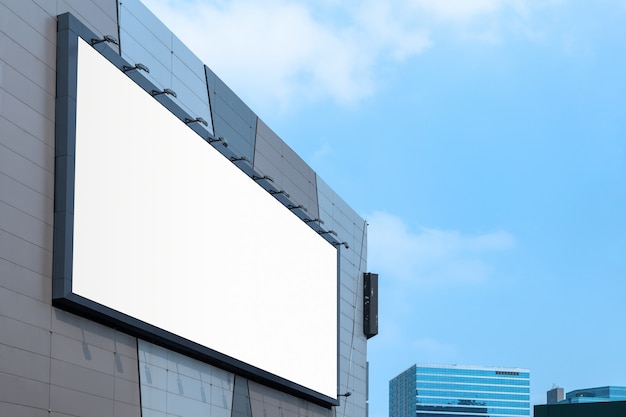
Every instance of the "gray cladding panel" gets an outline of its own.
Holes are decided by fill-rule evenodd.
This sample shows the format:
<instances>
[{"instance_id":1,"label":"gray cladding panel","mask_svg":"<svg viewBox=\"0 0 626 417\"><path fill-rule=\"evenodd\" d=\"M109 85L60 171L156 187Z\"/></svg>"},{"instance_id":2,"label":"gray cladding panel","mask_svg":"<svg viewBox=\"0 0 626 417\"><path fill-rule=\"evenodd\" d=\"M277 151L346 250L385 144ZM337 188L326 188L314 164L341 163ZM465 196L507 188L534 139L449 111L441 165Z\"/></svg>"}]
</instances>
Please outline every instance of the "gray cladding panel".
<instances>
[{"instance_id":1,"label":"gray cladding panel","mask_svg":"<svg viewBox=\"0 0 626 417\"><path fill-rule=\"evenodd\" d=\"M57 0L57 8L56 15L70 12L80 19L87 27L99 36L110 35L118 38L117 15L117 5L115 0L98 1L84 0ZM119 48L115 45L109 44L115 51L119 53Z\"/></svg>"},{"instance_id":2,"label":"gray cladding panel","mask_svg":"<svg viewBox=\"0 0 626 417\"><path fill-rule=\"evenodd\" d=\"M52 145L54 142L54 122L49 117L45 117L27 105L17 97L0 90L0 116L5 118L34 137L40 138L41 141Z\"/></svg>"},{"instance_id":3,"label":"gray cladding panel","mask_svg":"<svg viewBox=\"0 0 626 417\"><path fill-rule=\"evenodd\" d=\"M140 63L145 65L150 69L149 73L143 75L160 88L172 88L172 78L170 70L171 64L170 49L156 40L151 32L147 31L143 34L141 41L130 35L126 29L121 29L120 36L121 36L122 56L131 63ZM132 19L134 24L139 28L143 27L131 14L122 14L128 22ZM145 49L146 44L150 52ZM128 25L123 26L128 28Z\"/></svg>"},{"instance_id":4,"label":"gray cladding panel","mask_svg":"<svg viewBox=\"0 0 626 417\"><path fill-rule=\"evenodd\" d=\"M71 389L62 387L52 384L50 387L50 409L55 412L66 414L72 416L109 417L113 414L114 404L113 399L85 393Z\"/></svg>"},{"instance_id":5,"label":"gray cladding panel","mask_svg":"<svg viewBox=\"0 0 626 417\"><path fill-rule=\"evenodd\" d=\"M7 316L12 315L19 317L20 321L45 329L49 328L51 309L50 304L9 290L4 290L0 292L0 314Z\"/></svg>"},{"instance_id":6,"label":"gray cladding panel","mask_svg":"<svg viewBox=\"0 0 626 417\"><path fill-rule=\"evenodd\" d=\"M311 417L333 417L334 411L311 403L284 393L276 391L251 381L249 383L249 395L252 417L265 417L269 416L292 417L306 416Z\"/></svg>"},{"instance_id":7,"label":"gray cladding panel","mask_svg":"<svg viewBox=\"0 0 626 417\"><path fill-rule=\"evenodd\" d=\"M55 79L56 75L54 69L41 60L29 50L25 48L17 41L11 38L3 32L0 32L0 45L3 45L0 49L0 60L8 64L5 65L18 69L27 78L51 94L55 95Z\"/></svg>"},{"instance_id":8,"label":"gray cladding panel","mask_svg":"<svg viewBox=\"0 0 626 417\"><path fill-rule=\"evenodd\" d=\"M4 416L19 417L52 417L47 408L37 408L4 402L0 402L0 415Z\"/></svg>"},{"instance_id":9,"label":"gray cladding panel","mask_svg":"<svg viewBox=\"0 0 626 417\"><path fill-rule=\"evenodd\" d=\"M0 257L0 291L9 290L37 299L41 301L49 302L51 291L51 278L27 269L21 266L6 260Z\"/></svg>"},{"instance_id":10,"label":"gray cladding panel","mask_svg":"<svg viewBox=\"0 0 626 417\"><path fill-rule=\"evenodd\" d=\"M53 189L54 177L52 172L38 166L27 159L7 148L0 146L0 171L10 177L22 184L42 194L52 197L51 190Z\"/></svg>"},{"instance_id":11,"label":"gray cladding panel","mask_svg":"<svg viewBox=\"0 0 626 417\"><path fill-rule=\"evenodd\" d=\"M115 366L113 352L89 343L83 340L78 340L61 335L53 332L51 343L51 352L52 358L71 363L96 371L113 375L115 371ZM57 376L53 375L52 378L54 383Z\"/></svg>"},{"instance_id":12,"label":"gray cladding panel","mask_svg":"<svg viewBox=\"0 0 626 417\"><path fill-rule=\"evenodd\" d=\"M50 250L46 250L14 235L0 229L0 256L8 261L24 267L41 275L50 276L52 260L52 254Z\"/></svg>"},{"instance_id":13,"label":"gray cladding panel","mask_svg":"<svg viewBox=\"0 0 626 417\"><path fill-rule=\"evenodd\" d=\"M172 73L174 74L172 84L179 96L179 101L184 105L188 107L190 114L194 117L203 117L211 124L211 115L208 96L208 89L205 76L203 63L190 51L174 36L172 36Z\"/></svg>"},{"instance_id":14,"label":"gray cladding panel","mask_svg":"<svg viewBox=\"0 0 626 417\"><path fill-rule=\"evenodd\" d=\"M23 74L21 69L7 65L2 68L0 75L0 85L3 90L17 98L27 106L44 117L52 121L54 120L54 93L47 91L32 81Z\"/></svg>"},{"instance_id":15,"label":"gray cladding panel","mask_svg":"<svg viewBox=\"0 0 626 417\"><path fill-rule=\"evenodd\" d=\"M143 31L150 32L155 41L162 43L163 46L170 48L172 33L153 13L138 0L123 0L119 6L119 11L120 27L128 29L132 29L133 36L140 36L143 41L146 34L138 31ZM133 19L143 27L143 30L134 23L129 23L126 19L131 17L126 14L131 14ZM151 42L151 37L145 37L146 42ZM152 49L154 45L146 45L148 50ZM122 55L124 52L124 45L122 45Z\"/></svg>"},{"instance_id":16,"label":"gray cladding panel","mask_svg":"<svg viewBox=\"0 0 626 417\"><path fill-rule=\"evenodd\" d=\"M351 263L362 266L362 268L366 268L366 222L342 199L321 179L318 177L316 181L317 185L320 216L324 221L326 227L337 231L343 240L347 241L352 250L343 252L343 253Z\"/></svg>"},{"instance_id":17,"label":"gray cladding panel","mask_svg":"<svg viewBox=\"0 0 626 417\"><path fill-rule=\"evenodd\" d=\"M7 33L18 42L27 44L34 38L28 37L21 38L19 35L25 33L13 30L19 27L23 28L27 26L34 31L38 33L50 43L55 44L56 30L55 21L49 13L36 4L31 1L12 0L3 2L4 5L0 5L0 10L5 7L10 11L0 13L3 31ZM13 25L8 24L7 20L19 20Z\"/></svg>"},{"instance_id":18,"label":"gray cladding panel","mask_svg":"<svg viewBox=\"0 0 626 417\"><path fill-rule=\"evenodd\" d=\"M50 368L50 359L49 357L24 350L6 345L0 343L0 358L11 358L11 360L6 360L0 361L0 373L3 373L20 376L29 379L42 382L49 382Z\"/></svg>"},{"instance_id":19,"label":"gray cladding panel","mask_svg":"<svg viewBox=\"0 0 626 417\"><path fill-rule=\"evenodd\" d=\"M52 240L52 225L44 222L6 203L0 201L0 229L4 230L10 233L15 234L20 233L24 240L43 248L49 248Z\"/></svg>"},{"instance_id":20,"label":"gray cladding panel","mask_svg":"<svg viewBox=\"0 0 626 417\"><path fill-rule=\"evenodd\" d=\"M170 88L176 92L177 96L174 101L193 117L201 117L209 123L208 130L212 130L212 125L204 66L200 60L153 14L139 0L127 0L120 3L120 38L122 57L133 63L142 63L149 68L151 72L142 74L160 88Z\"/></svg>"},{"instance_id":21,"label":"gray cladding panel","mask_svg":"<svg viewBox=\"0 0 626 417\"><path fill-rule=\"evenodd\" d=\"M206 76L203 62L184 45L176 35L172 35L172 49L174 57L178 60L178 64L174 63L173 66L174 73L184 78L190 77L192 73L197 80L206 84ZM175 65L185 65L186 69L182 68L178 69ZM184 76L179 74L186 74Z\"/></svg>"},{"instance_id":22,"label":"gray cladding panel","mask_svg":"<svg viewBox=\"0 0 626 417\"><path fill-rule=\"evenodd\" d=\"M70 363L53 359L51 365L52 383L58 386L74 390L83 393L95 395L107 398L113 398L114 394L114 376L112 375L90 369Z\"/></svg>"},{"instance_id":23,"label":"gray cladding panel","mask_svg":"<svg viewBox=\"0 0 626 417\"><path fill-rule=\"evenodd\" d=\"M316 177L314 171L259 118L257 126L254 167L261 173L271 176L275 181L275 186L288 192L292 201L307 208L308 214L311 218L319 217L317 194Z\"/></svg>"},{"instance_id":24,"label":"gray cladding panel","mask_svg":"<svg viewBox=\"0 0 626 417\"><path fill-rule=\"evenodd\" d=\"M132 405L139 407L140 403L140 396L139 385L136 381L132 381L117 377L114 383L114 397L115 401L121 402Z\"/></svg>"},{"instance_id":25,"label":"gray cladding panel","mask_svg":"<svg viewBox=\"0 0 626 417\"><path fill-rule=\"evenodd\" d=\"M244 156L253 161L254 155L254 145L256 133L257 116L225 83L214 73L207 67L205 68L209 91L210 102L213 115L213 120L215 136L219 137L223 137L228 141L230 149L238 156Z\"/></svg>"},{"instance_id":26,"label":"gray cladding panel","mask_svg":"<svg viewBox=\"0 0 626 417\"><path fill-rule=\"evenodd\" d=\"M249 398L248 381L243 378L235 376L234 385L232 408L232 417L251 417L250 399Z\"/></svg>"},{"instance_id":27,"label":"gray cladding panel","mask_svg":"<svg viewBox=\"0 0 626 417\"><path fill-rule=\"evenodd\" d=\"M31 407L39 409L48 409L50 384L25 378L20 376L7 374L0 372L0 398L0 403L4 402Z\"/></svg>"},{"instance_id":28,"label":"gray cladding panel","mask_svg":"<svg viewBox=\"0 0 626 417\"><path fill-rule=\"evenodd\" d=\"M43 0L32 0L34 4L35 4L41 8L47 13L51 16L56 16L57 14L57 5L55 1Z\"/></svg>"},{"instance_id":29,"label":"gray cladding panel","mask_svg":"<svg viewBox=\"0 0 626 417\"><path fill-rule=\"evenodd\" d=\"M62 310L55 309L53 315L51 323L51 330L56 334L62 335L84 343L88 346L95 346L113 352L118 352L127 356L136 357L136 339L107 327L87 319Z\"/></svg>"},{"instance_id":30,"label":"gray cladding panel","mask_svg":"<svg viewBox=\"0 0 626 417\"><path fill-rule=\"evenodd\" d=\"M3 201L7 204L35 218L40 220L46 224L52 224L53 216L53 199L42 194L28 187L7 175L0 170L0 187L3 191Z\"/></svg>"},{"instance_id":31,"label":"gray cladding panel","mask_svg":"<svg viewBox=\"0 0 626 417\"><path fill-rule=\"evenodd\" d=\"M54 158L54 148L46 144L3 117L0 117L0 131L3 133L0 137L0 145L11 150L25 159L51 173L54 173L54 165L50 165Z\"/></svg>"},{"instance_id":32,"label":"gray cladding panel","mask_svg":"<svg viewBox=\"0 0 626 417\"><path fill-rule=\"evenodd\" d=\"M282 156L284 143L280 137L272 131L266 123L262 119L258 119L257 126L257 142L255 151L258 153L263 153L269 159L274 159L274 167L269 167L276 170L279 166L280 157Z\"/></svg>"},{"instance_id":33,"label":"gray cladding panel","mask_svg":"<svg viewBox=\"0 0 626 417\"><path fill-rule=\"evenodd\" d=\"M50 356L50 337L49 330L28 324L15 319L0 315L0 327L3 331L0 334L0 344L4 344L18 349L46 356ZM10 360L8 357L4 360Z\"/></svg>"},{"instance_id":34,"label":"gray cladding panel","mask_svg":"<svg viewBox=\"0 0 626 417\"><path fill-rule=\"evenodd\" d=\"M141 409L140 405L136 405L125 403L126 402L115 401L114 408L113 417L142 417ZM144 417L148 416L143 416Z\"/></svg>"},{"instance_id":35,"label":"gray cladding panel","mask_svg":"<svg viewBox=\"0 0 626 417\"><path fill-rule=\"evenodd\" d=\"M139 379L137 365L136 339L123 333L81 317L59 310L55 308L52 319L52 357L56 359L117 378L123 379L137 383ZM61 381L65 381L62 375L52 375ZM60 385L67 386L68 382L59 382Z\"/></svg>"}]
</instances>

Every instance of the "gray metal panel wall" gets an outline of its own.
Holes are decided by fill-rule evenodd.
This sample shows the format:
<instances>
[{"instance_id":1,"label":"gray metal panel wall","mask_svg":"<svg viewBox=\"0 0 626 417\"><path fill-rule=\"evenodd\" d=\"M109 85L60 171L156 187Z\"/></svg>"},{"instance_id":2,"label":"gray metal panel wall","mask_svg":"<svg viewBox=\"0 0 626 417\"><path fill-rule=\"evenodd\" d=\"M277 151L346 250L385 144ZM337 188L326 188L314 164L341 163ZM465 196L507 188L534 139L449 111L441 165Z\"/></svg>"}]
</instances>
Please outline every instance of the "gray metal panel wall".
<instances>
[{"instance_id":1,"label":"gray metal panel wall","mask_svg":"<svg viewBox=\"0 0 626 417\"><path fill-rule=\"evenodd\" d=\"M54 139L56 64L56 16L69 10L98 36L118 34L116 0L0 0L0 358L0 416L140 416L137 340L113 329L51 307L51 282L54 197ZM364 221L342 200L272 131L210 70L205 68L210 94L212 117L216 136L226 137L234 154L249 157L258 172L274 177L277 186L289 192L293 201L306 207L310 216L323 218L325 229L337 231L339 241L346 241L350 249L341 249L340 294L340 332L339 390L352 392L350 397L341 397L336 414L364 417L366 413L366 340L362 332L362 300L361 277L366 268L366 233ZM266 403L272 391L261 387Z\"/></svg>"},{"instance_id":2,"label":"gray metal panel wall","mask_svg":"<svg viewBox=\"0 0 626 417\"><path fill-rule=\"evenodd\" d=\"M119 3L120 40L121 56L133 64L141 63L147 66L151 71L141 73L160 89L170 88L176 92L176 103L194 118L201 117L207 122L206 130L212 131L212 125L204 65L152 12L138 0L126 0ZM198 126L204 128L203 124Z\"/></svg>"},{"instance_id":3,"label":"gray metal panel wall","mask_svg":"<svg viewBox=\"0 0 626 417\"><path fill-rule=\"evenodd\" d=\"M256 132L257 116L215 73L205 66L206 75L209 91L210 104L212 113L215 136L225 138L229 144L229 148L238 156L247 158L252 162L254 157L254 146Z\"/></svg>"},{"instance_id":4,"label":"gray metal panel wall","mask_svg":"<svg viewBox=\"0 0 626 417\"><path fill-rule=\"evenodd\" d=\"M292 201L307 208L309 216L313 218L319 217L317 197L316 175L312 169L276 134L260 119L258 119L256 137L254 168L261 173L272 177L277 188L285 190L289 194Z\"/></svg>"},{"instance_id":5,"label":"gray metal panel wall","mask_svg":"<svg viewBox=\"0 0 626 417\"><path fill-rule=\"evenodd\" d=\"M337 414L341 416L366 416L367 388L367 340L362 330L363 326L363 294L362 281L363 273L367 271L367 223L318 176L316 182L319 207L319 216L324 222L324 228L337 231L339 240L348 243L350 249L341 251L340 292L340 325L339 330L340 350L339 354L340 378L339 387L340 393L347 391L353 393L349 398L341 398L342 406L338 407Z\"/></svg>"},{"instance_id":6,"label":"gray metal panel wall","mask_svg":"<svg viewBox=\"0 0 626 417\"><path fill-rule=\"evenodd\" d=\"M0 0L0 358L0 416L140 416L136 346L136 339L90 321L51 307L51 282L54 197L54 141L57 15L70 11L98 35L117 35L117 10L115 0L98 1L72 0L46 1Z\"/></svg>"}]
</instances>

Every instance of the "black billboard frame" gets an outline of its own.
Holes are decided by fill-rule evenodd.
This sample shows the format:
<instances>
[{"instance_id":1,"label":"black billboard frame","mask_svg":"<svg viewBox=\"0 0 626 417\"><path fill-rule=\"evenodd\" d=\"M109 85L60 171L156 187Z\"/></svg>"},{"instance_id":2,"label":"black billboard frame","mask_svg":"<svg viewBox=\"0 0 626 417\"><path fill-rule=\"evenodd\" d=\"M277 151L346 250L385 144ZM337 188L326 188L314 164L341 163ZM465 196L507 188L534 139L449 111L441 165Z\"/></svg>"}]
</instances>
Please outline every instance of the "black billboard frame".
<instances>
[{"instance_id":1,"label":"black billboard frame","mask_svg":"<svg viewBox=\"0 0 626 417\"><path fill-rule=\"evenodd\" d=\"M339 398L330 397L172 333L76 294L72 290L73 239L74 223L74 200L78 51L79 38L84 40L121 71L126 67L132 67L135 63L129 63L104 41L92 45L92 40L101 38L92 31L70 12L57 16L57 60L55 115L55 155L52 302L53 306L84 317L222 369L327 408L339 405ZM290 210L337 249L337 354L339 358L339 320L340 262L342 246L348 246L334 238L303 210ZM202 128L190 124L188 126L230 160L238 157L215 137ZM166 94L153 97L182 121L194 119ZM269 182L265 180L261 186L269 192L287 208L299 208L288 197ZM126 74L147 93L159 89L139 71L131 71ZM247 164L238 164L239 168L252 178L263 177ZM337 368L337 387L339 387L339 362Z\"/></svg>"}]
</instances>

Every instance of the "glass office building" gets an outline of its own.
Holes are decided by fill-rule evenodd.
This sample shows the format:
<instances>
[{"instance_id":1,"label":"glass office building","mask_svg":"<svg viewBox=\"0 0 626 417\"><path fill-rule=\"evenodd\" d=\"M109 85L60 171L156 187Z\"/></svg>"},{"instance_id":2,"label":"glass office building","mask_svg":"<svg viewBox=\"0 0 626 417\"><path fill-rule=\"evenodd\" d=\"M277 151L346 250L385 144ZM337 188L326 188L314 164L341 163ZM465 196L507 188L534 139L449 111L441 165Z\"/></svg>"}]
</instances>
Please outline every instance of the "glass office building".
<instances>
[{"instance_id":1,"label":"glass office building","mask_svg":"<svg viewBox=\"0 0 626 417\"><path fill-rule=\"evenodd\" d=\"M567 393L565 400L559 402L559 404L568 403L566 404L582 403L597 402L620 401L626 401L626 386L602 386L604 387L589 388L574 390Z\"/></svg>"},{"instance_id":2,"label":"glass office building","mask_svg":"<svg viewBox=\"0 0 626 417\"><path fill-rule=\"evenodd\" d=\"M421 416L442 417L446 416L463 417L486 416L494 417L501 416L530 416L530 374L528 369L454 365L416 364L391 380L389 386L389 417L410 417Z\"/></svg>"}]
</instances>

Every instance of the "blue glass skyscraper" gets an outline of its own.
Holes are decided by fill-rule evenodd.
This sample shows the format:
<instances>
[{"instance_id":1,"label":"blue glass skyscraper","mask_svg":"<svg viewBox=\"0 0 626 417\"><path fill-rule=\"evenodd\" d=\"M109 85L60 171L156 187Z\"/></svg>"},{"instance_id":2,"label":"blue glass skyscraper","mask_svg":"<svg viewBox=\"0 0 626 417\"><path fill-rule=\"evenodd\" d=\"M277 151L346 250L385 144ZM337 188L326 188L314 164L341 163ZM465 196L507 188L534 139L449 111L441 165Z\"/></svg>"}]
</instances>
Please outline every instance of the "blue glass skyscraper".
<instances>
[{"instance_id":1,"label":"blue glass skyscraper","mask_svg":"<svg viewBox=\"0 0 626 417\"><path fill-rule=\"evenodd\" d=\"M530 374L528 369L456 365L416 364L391 380L389 384L389 417L453 417L472 417L485 416L496 417L519 416L530 416Z\"/></svg>"}]
</instances>

